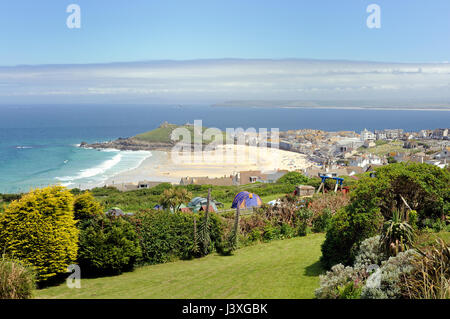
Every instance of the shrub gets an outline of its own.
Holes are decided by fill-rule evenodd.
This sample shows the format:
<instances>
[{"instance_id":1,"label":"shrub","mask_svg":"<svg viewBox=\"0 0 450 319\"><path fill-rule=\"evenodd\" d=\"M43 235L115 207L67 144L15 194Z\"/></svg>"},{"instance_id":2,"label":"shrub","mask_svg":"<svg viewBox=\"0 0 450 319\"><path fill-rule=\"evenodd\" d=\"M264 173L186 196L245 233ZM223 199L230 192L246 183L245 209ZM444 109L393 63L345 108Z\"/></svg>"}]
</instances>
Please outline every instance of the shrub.
<instances>
[{"instance_id":1,"label":"shrub","mask_svg":"<svg viewBox=\"0 0 450 319\"><path fill-rule=\"evenodd\" d=\"M330 227L326 234L326 238L322 246L322 254L321 261L325 267L329 269L333 265L340 263L347 265L352 264L360 243L365 239L373 236L377 234L381 227L383 219L378 208L361 207L356 203L352 203L333 216Z\"/></svg>"},{"instance_id":2,"label":"shrub","mask_svg":"<svg viewBox=\"0 0 450 319\"><path fill-rule=\"evenodd\" d=\"M361 242L358 253L355 258L355 267L362 268L366 268L372 265L381 265L382 261L386 260L387 258L382 248L381 243L381 237L382 236L379 235L368 238Z\"/></svg>"},{"instance_id":3,"label":"shrub","mask_svg":"<svg viewBox=\"0 0 450 319\"><path fill-rule=\"evenodd\" d=\"M77 220L83 220L98 216L103 214L103 208L101 204L96 200L90 192L87 191L75 197L74 204L74 218Z\"/></svg>"},{"instance_id":4,"label":"shrub","mask_svg":"<svg viewBox=\"0 0 450 319\"><path fill-rule=\"evenodd\" d=\"M280 227L280 237L284 239L285 238L291 238L295 236L295 229L288 224L286 223L282 223L282 224Z\"/></svg>"},{"instance_id":5,"label":"shrub","mask_svg":"<svg viewBox=\"0 0 450 319\"><path fill-rule=\"evenodd\" d=\"M312 211L308 209L300 209L298 212L298 223L297 221L298 226L297 230L298 236L306 236L308 232L308 228L310 223L311 223L311 219L313 215Z\"/></svg>"},{"instance_id":6,"label":"shrub","mask_svg":"<svg viewBox=\"0 0 450 319\"><path fill-rule=\"evenodd\" d=\"M258 229L252 229L252 230L248 235L248 239L250 242L261 241L262 239L262 234L260 230Z\"/></svg>"},{"instance_id":7,"label":"shrub","mask_svg":"<svg viewBox=\"0 0 450 319\"><path fill-rule=\"evenodd\" d=\"M99 216L83 221L80 225L80 245L78 261L82 271L91 275L104 274L119 274L124 271L131 270L135 262L141 255L141 250L139 244L139 240L133 226L124 217L104 216Z\"/></svg>"},{"instance_id":8,"label":"shrub","mask_svg":"<svg viewBox=\"0 0 450 319\"><path fill-rule=\"evenodd\" d=\"M0 261L0 299L27 299L32 297L32 294L35 287L35 274L32 268L18 261L2 258Z\"/></svg>"},{"instance_id":9,"label":"shrub","mask_svg":"<svg viewBox=\"0 0 450 319\"><path fill-rule=\"evenodd\" d=\"M279 238L280 234L280 229L270 224L269 224L264 227L263 236L262 234L263 241L267 242L275 239Z\"/></svg>"},{"instance_id":10,"label":"shrub","mask_svg":"<svg viewBox=\"0 0 450 319\"><path fill-rule=\"evenodd\" d=\"M75 261L77 253L78 233L73 216L73 196L66 188L59 186L54 186L41 189L37 189L23 196L20 200L12 202L0 216L0 250L5 252L6 256L11 256L20 260L26 264L34 266L39 281L44 281L57 274L66 272L67 266Z\"/></svg>"},{"instance_id":11,"label":"shrub","mask_svg":"<svg viewBox=\"0 0 450 319\"><path fill-rule=\"evenodd\" d=\"M423 220L422 220L421 224L423 228L428 228L434 231L435 232L439 232L446 229L446 222L439 218L427 218Z\"/></svg>"},{"instance_id":12,"label":"shrub","mask_svg":"<svg viewBox=\"0 0 450 319\"><path fill-rule=\"evenodd\" d=\"M293 172L286 173L286 174L279 179L278 179L277 183L282 184L295 185L306 184L309 182L309 178L301 173L293 171Z\"/></svg>"},{"instance_id":13,"label":"shrub","mask_svg":"<svg viewBox=\"0 0 450 319\"><path fill-rule=\"evenodd\" d=\"M383 262L379 271L379 281L376 286L368 285L366 284L363 288L361 294L361 298L372 299L396 299L401 298L403 294L402 281L404 280L404 276L411 272L414 268L413 261L418 257L418 252L412 249L405 252L400 252L396 257L391 257L386 261Z\"/></svg>"},{"instance_id":14,"label":"shrub","mask_svg":"<svg viewBox=\"0 0 450 319\"><path fill-rule=\"evenodd\" d=\"M327 271L325 275L320 275L320 287L314 291L317 299L338 299L355 298L359 297L363 280L366 277L365 270L355 268L348 266L347 267L341 264L332 266L331 271Z\"/></svg>"},{"instance_id":15,"label":"shrub","mask_svg":"<svg viewBox=\"0 0 450 319\"><path fill-rule=\"evenodd\" d=\"M137 232L143 256L139 259L139 263L148 264L164 263L178 259L185 259L202 255L197 253L194 248L197 244L199 251L203 251L202 242L194 243L194 217L196 218L197 230L197 237L200 229L199 225L204 219L204 213L196 214L179 212L177 213L172 213L168 211L159 211L149 210L140 212L128 218L133 225ZM211 241L211 245L207 249L208 253L212 251L221 245L223 234L223 225L217 214L209 212L209 217L210 229L209 233Z\"/></svg>"},{"instance_id":16,"label":"shrub","mask_svg":"<svg viewBox=\"0 0 450 319\"><path fill-rule=\"evenodd\" d=\"M437 218L442 217L443 212L449 213L450 188L448 186L450 183L450 173L449 171L430 164L407 162L409 163L398 163L382 166L375 169L375 178L370 177L368 174L359 180L356 187L352 193L352 201L356 201L360 202L362 206L370 207L375 206L380 208L381 212L386 219L390 218L393 210L405 211L405 206L402 198L406 200L410 207L418 212L419 220L427 218Z\"/></svg>"},{"instance_id":17,"label":"shrub","mask_svg":"<svg viewBox=\"0 0 450 319\"><path fill-rule=\"evenodd\" d=\"M312 223L312 231L315 232L325 232L330 228L331 224L332 217L332 213L330 209L326 208L323 212L314 219Z\"/></svg>"}]
</instances>

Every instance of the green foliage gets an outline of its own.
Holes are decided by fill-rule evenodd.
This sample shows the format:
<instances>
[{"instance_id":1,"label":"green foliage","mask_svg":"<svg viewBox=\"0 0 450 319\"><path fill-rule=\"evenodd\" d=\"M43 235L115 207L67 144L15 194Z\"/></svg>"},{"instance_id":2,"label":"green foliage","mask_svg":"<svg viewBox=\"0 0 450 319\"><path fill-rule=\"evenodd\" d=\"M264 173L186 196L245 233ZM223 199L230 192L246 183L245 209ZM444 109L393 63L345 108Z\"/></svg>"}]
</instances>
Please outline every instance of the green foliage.
<instances>
[{"instance_id":1,"label":"green foliage","mask_svg":"<svg viewBox=\"0 0 450 319\"><path fill-rule=\"evenodd\" d=\"M0 299L26 299L31 298L35 287L35 274L32 268L19 262L19 261L2 258L0 261Z\"/></svg>"},{"instance_id":2,"label":"green foliage","mask_svg":"<svg viewBox=\"0 0 450 319\"><path fill-rule=\"evenodd\" d=\"M288 173L281 177L278 181L278 183L282 184L293 185L307 184L310 180L309 178L301 173L293 171Z\"/></svg>"},{"instance_id":3,"label":"green foliage","mask_svg":"<svg viewBox=\"0 0 450 319\"><path fill-rule=\"evenodd\" d=\"M32 265L37 270L37 279L42 282L59 273L65 273L68 266L75 261L77 254L78 233L73 216L73 196L66 188L59 186L54 186L32 191L9 205L4 213L0 214L0 251L4 251L5 255L18 259L28 265Z\"/></svg>"},{"instance_id":4,"label":"green foliage","mask_svg":"<svg viewBox=\"0 0 450 319\"><path fill-rule=\"evenodd\" d=\"M139 240L132 224L122 217L97 216L84 221L80 225L80 246L78 260L80 266L84 273L92 275L119 274L125 271L131 270L137 259L141 257L141 250L139 244Z\"/></svg>"},{"instance_id":5,"label":"green foliage","mask_svg":"<svg viewBox=\"0 0 450 319\"><path fill-rule=\"evenodd\" d=\"M74 218L77 220L83 220L98 216L103 214L103 208L101 204L93 197L92 193L87 191L75 197L74 204Z\"/></svg>"},{"instance_id":6,"label":"green foliage","mask_svg":"<svg viewBox=\"0 0 450 319\"><path fill-rule=\"evenodd\" d=\"M323 255L321 260L327 268L338 263L351 264L354 258L355 253L361 241L378 233L384 220L391 218L392 211L406 212L407 208L402 199L402 196L410 207L418 212L418 219L422 220L429 216L442 216L442 212L447 212L448 203L450 198L450 190L448 186L450 182L450 173L433 165L414 163L397 163L376 168L375 179L367 174L359 180L351 195L351 203L333 217L331 225L322 248ZM410 241L407 237L403 240Z\"/></svg>"},{"instance_id":7,"label":"green foliage","mask_svg":"<svg viewBox=\"0 0 450 319\"><path fill-rule=\"evenodd\" d=\"M332 213L330 209L326 208L318 217L313 220L312 225L312 231L315 232L325 232L330 228L332 219Z\"/></svg>"},{"instance_id":8,"label":"green foliage","mask_svg":"<svg viewBox=\"0 0 450 319\"><path fill-rule=\"evenodd\" d=\"M182 204L190 202L192 198L192 193L188 192L185 188L171 188L169 189L165 189L160 197L159 203L164 207L164 208L173 210L174 212L178 212Z\"/></svg>"},{"instance_id":9,"label":"green foliage","mask_svg":"<svg viewBox=\"0 0 450 319\"><path fill-rule=\"evenodd\" d=\"M439 232L446 229L447 227L446 222L442 220L439 218L427 218L423 220L422 220L421 224L424 228L428 228L435 232Z\"/></svg>"},{"instance_id":10,"label":"green foliage","mask_svg":"<svg viewBox=\"0 0 450 319\"><path fill-rule=\"evenodd\" d=\"M333 216L330 227L326 235L326 239L322 246L322 256L321 261L327 269L336 264L341 263L348 265L352 263L360 243L365 239L373 236L377 234L381 228L383 219L378 208L369 208L359 207L358 202L351 204L338 212Z\"/></svg>"},{"instance_id":11,"label":"green foliage","mask_svg":"<svg viewBox=\"0 0 450 319\"><path fill-rule=\"evenodd\" d=\"M352 193L352 201L358 201L363 206L371 207L375 206L380 208L381 212L386 219L390 219L392 211L397 210L403 212L407 209L401 198L402 196L411 208L417 211L419 216L419 221L430 217L435 218L442 217L443 213L449 214L450 188L450 173L446 170L440 168L434 165L417 163L398 163L375 168L375 178L372 178L367 174L359 180L357 186Z\"/></svg>"},{"instance_id":12,"label":"green foliage","mask_svg":"<svg viewBox=\"0 0 450 319\"><path fill-rule=\"evenodd\" d=\"M168 211L157 211L149 210L139 212L128 218L135 228L138 235L140 245L142 252L142 257L138 260L142 264L152 264L163 263L179 259L185 259L198 256L194 248L194 218L197 218L197 225L203 221L204 213L196 214L179 212L177 213L172 213ZM222 238L223 230L222 223L216 213L209 213L211 245L205 248L208 253L220 246ZM199 250L204 248L199 241Z\"/></svg>"},{"instance_id":13,"label":"green foliage","mask_svg":"<svg viewBox=\"0 0 450 319\"><path fill-rule=\"evenodd\" d=\"M408 250L414 244L416 236L413 228L404 220L403 220L398 211L394 211L392 218L384 223L383 229L381 237L381 242L384 250L387 255L394 256L398 254L398 252Z\"/></svg>"},{"instance_id":14,"label":"green foliage","mask_svg":"<svg viewBox=\"0 0 450 319\"><path fill-rule=\"evenodd\" d=\"M194 127L189 125L181 125L169 124L167 123L151 131L136 135L134 138L138 140L153 143L172 143L175 141L172 139L172 135L176 140L177 136L173 136L174 130L180 128L187 130L190 133L191 143L194 143ZM203 143L207 144L213 141L204 138ZM224 142L225 140L225 133L222 133L223 140L221 141ZM202 127L203 134L207 129L207 127Z\"/></svg>"},{"instance_id":15,"label":"green foliage","mask_svg":"<svg viewBox=\"0 0 450 319\"><path fill-rule=\"evenodd\" d=\"M336 299L359 299L361 294L362 288L363 287L359 285L353 281L352 281L342 286L338 286L337 288L338 292L338 298Z\"/></svg>"},{"instance_id":16,"label":"green foliage","mask_svg":"<svg viewBox=\"0 0 450 319\"><path fill-rule=\"evenodd\" d=\"M267 242L278 238L280 237L280 229L270 224L269 224L264 227L264 228L262 236L263 241Z\"/></svg>"},{"instance_id":17,"label":"green foliage","mask_svg":"<svg viewBox=\"0 0 450 319\"><path fill-rule=\"evenodd\" d=\"M387 159L388 163L390 164L397 163L397 160L392 156L388 156Z\"/></svg>"},{"instance_id":18,"label":"green foliage","mask_svg":"<svg viewBox=\"0 0 450 319\"><path fill-rule=\"evenodd\" d=\"M313 213L311 210L307 209L301 209L298 211L297 232L298 236L306 236L308 232L309 228L308 228L311 221L312 215L313 217Z\"/></svg>"}]
</instances>

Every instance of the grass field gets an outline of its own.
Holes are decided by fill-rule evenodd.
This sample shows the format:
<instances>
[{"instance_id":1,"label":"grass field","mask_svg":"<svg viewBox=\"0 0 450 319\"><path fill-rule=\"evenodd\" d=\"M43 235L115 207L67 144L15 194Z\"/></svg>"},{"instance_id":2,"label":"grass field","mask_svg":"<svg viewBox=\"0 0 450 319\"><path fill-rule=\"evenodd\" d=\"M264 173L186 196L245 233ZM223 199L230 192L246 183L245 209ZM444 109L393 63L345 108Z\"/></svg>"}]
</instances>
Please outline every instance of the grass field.
<instances>
[{"instance_id":1,"label":"grass field","mask_svg":"<svg viewBox=\"0 0 450 319\"><path fill-rule=\"evenodd\" d=\"M82 279L82 289L69 289L65 284L36 291L36 298L161 298L165 299L176 298L210 298L214 299L239 298L314 298L314 291L319 285L319 274L323 271L320 265L319 260L321 254L320 246L324 239L324 234L309 234L308 236L285 240L279 240L264 244L259 244L240 249L232 256L211 255L204 258L142 267L134 271L117 276L91 279Z\"/></svg>"}]
</instances>

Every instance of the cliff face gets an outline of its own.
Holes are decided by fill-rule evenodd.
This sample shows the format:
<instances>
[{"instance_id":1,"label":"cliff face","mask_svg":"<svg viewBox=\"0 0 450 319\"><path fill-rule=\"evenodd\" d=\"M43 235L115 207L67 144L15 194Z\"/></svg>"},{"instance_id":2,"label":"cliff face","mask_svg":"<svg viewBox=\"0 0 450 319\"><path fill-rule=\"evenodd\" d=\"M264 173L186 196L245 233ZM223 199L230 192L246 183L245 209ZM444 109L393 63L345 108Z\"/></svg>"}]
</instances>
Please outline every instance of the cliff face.
<instances>
[{"instance_id":1,"label":"cliff face","mask_svg":"<svg viewBox=\"0 0 450 319\"><path fill-rule=\"evenodd\" d=\"M81 143L80 147L88 148L103 149L109 149L107 148L122 150L130 150L134 151L143 150L167 150L173 147L174 145L173 143L153 142L147 142L143 141L133 138L120 138L113 141L108 142L88 144L86 143Z\"/></svg>"}]
</instances>

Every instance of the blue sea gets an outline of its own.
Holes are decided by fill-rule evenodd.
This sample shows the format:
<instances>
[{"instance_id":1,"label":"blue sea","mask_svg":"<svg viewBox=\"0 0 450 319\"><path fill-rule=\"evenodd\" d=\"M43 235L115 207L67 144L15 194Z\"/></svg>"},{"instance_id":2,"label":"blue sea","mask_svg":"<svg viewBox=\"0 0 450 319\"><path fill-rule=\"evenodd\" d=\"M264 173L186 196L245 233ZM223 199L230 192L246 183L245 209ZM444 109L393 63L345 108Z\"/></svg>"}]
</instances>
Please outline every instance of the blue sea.
<instances>
[{"instance_id":1,"label":"blue sea","mask_svg":"<svg viewBox=\"0 0 450 319\"><path fill-rule=\"evenodd\" d=\"M0 193L11 193L28 191L31 187L40 187L57 183L70 187L89 187L100 185L107 179L121 172L137 167L145 159L151 156L151 152L133 152L127 151L82 149L77 146L83 141L90 143L112 140L121 137L127 137L156 128L164 121L177 124L192 123L196 120L202 120L204 126L222 129L242 127L267 128L277 128L282 130L308 128L332 131L343 130L351 130L360 131L365 128L370 130L389 128L401 128L407 131L448 127L450 122L450 111L422 111L390 110L289 108L266 108L156 105L28 105L16 106L0 105Z\"/></svg>"}]
</instances>

